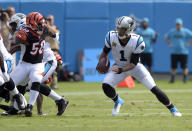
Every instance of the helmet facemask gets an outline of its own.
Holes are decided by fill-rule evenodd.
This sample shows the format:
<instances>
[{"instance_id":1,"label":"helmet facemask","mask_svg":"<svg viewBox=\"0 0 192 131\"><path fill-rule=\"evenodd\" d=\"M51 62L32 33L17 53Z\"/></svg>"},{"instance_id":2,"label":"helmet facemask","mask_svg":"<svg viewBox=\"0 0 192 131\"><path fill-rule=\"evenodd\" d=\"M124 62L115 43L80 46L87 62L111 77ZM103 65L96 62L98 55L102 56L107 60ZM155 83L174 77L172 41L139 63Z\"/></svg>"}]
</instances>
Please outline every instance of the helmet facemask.
<instances>
[{"instance_id":1,"label":"helmet facemask","mask_svg":"<svg viewBox=\"0 0 192 131\"><path fill-rule=\"evenodd\" d=\"M37 34L42 35L43 34L44 26L45 26L44 22L41 22L37 24L35 22L36 26L36 29L33 29Z\"/></svg>"}]
</instances>

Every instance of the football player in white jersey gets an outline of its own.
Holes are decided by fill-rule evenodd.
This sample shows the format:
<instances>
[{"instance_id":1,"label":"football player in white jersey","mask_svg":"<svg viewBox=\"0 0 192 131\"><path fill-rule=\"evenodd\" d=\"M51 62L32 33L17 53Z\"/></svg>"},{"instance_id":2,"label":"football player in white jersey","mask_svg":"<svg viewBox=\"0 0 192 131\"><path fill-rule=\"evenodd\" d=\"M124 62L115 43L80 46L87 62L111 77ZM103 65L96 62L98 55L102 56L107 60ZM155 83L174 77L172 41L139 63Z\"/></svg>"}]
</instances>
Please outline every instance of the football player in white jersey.
<instances>
[{"instance_id":1,"label":"football player in white jersey","mask_svg":"<svg viewBox=\"0 0 192 131\"><path fill-rule=\"evenodd\" d=\"M145 47L145 43L140 35L134 34L133 31L135 27L135 23L133 19L127 16L122 16L116 20L116 31L109 31L106 36L105 39L105 45L103 51L100 56L99 60L100 60L104 57L107 57L110 51L111 50L112 50L112 54L115 62L110 70L106 75L103 81L102 86L104 92L106 96L107 96L113 100L115 104L111 114L115 116L120 112L120 108L124 103L124 102L116 92L115 90L115 86L122 81L128 76L132 76L135 78L152 92L162 104L163 104L169 109L173 116L177 116L179 117L183 115L180 113L169 99L165 93L159 88L157 86L152 77L145 67L140 63L139 62L139 55L144 51Z\"/></svg>"},{"instance_id":2,"label":"football player in white jersey","mask_svg":"<svg viewBox=\"0 0 192 131\"><path fill-rule=\"evenodd\" d=\"M13 57L8 52L5 47L3 41L3 39L0 34L0 52L1 56L0 58L1 62L0 77L0 86L1 90L9 90L10 94L11 94L11 98L12 98L17 102L19 109L23 109L25 108L23 104L21 98L21 94L20 96L19 92L16 87L13 81L10 77L10 74L12 70L13 61ZM2 99L3 98L0 98L0 102Z\"/></svg>"}]
</instances>

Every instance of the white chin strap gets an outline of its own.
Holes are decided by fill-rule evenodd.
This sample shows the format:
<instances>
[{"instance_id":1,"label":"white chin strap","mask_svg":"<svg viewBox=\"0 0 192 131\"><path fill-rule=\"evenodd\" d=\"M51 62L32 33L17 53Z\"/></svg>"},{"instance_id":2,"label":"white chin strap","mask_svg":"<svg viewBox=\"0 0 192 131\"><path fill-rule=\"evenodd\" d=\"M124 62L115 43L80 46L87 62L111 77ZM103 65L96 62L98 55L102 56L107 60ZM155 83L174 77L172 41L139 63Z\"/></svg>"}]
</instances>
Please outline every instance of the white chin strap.
<instances>
[{"instance_id":1,"label":"white chin strap","mask_svg":"<svg viewBox=\"0 0 192 131\"><path fill-rule=\"evenodd\" d=\"M125 35L123 36L118 36L119 39L124 39L128 37Z\"/></svg>"}]
</instances>

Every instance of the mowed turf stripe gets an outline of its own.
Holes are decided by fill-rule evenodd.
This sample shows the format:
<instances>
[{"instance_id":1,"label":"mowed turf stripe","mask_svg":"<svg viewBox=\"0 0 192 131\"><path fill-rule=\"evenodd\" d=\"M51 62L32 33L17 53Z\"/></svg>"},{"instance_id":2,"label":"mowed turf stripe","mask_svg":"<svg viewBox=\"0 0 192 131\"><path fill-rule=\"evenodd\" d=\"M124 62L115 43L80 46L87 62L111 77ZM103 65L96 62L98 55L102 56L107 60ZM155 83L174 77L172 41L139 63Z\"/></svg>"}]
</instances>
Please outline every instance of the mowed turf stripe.
<instances>
[{"instance_id":1,"label":"mowed turf stripe","mask_svg":"<svg viewBox=\"0 0 192 131\"><path fill-rule=\"evenodd\" d=\"M79 91L71 92L59 92L60 95L65 95L76 96L91 95L103 95L105 94L101 91L103 90L99 91L92 91L86 92L88 91L82 92L77 92ZM117 91L119 95L120 94L141 94L152 93L148 90L129 90L128 88L128 91L123 90L119 90ZM192 89L164 89L166 90L162 90L168 93L192 93Z\"/></svg>"}]
</instances>

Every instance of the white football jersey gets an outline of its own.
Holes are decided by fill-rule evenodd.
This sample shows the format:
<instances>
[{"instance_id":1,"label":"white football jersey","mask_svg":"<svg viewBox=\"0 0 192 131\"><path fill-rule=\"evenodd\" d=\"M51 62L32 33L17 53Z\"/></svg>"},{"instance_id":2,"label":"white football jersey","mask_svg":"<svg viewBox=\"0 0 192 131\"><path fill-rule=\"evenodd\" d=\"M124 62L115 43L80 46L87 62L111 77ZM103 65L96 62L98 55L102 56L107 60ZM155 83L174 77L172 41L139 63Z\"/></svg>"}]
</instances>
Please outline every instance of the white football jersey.
<instances>
[{"instance_id":1,"label":"white football jersey","mask_svg":"<svg viewBox=\"0 0 192 131\"><path fill-rule=\"evenodd\" d=\"M118 32L116 31L111 31L109 32L108 32L105 38L105 44L107 47L112 49L112 53L115 63L116 64L121 67L127 66L130 62L132 53L133 54L138 54L144 51L145 47L145 44L142 37L139 35L132 33L130 34L131 36L127 44L124 46L121 45L118 36Z\"/></svg>"},{"instance_id":2,"label":"white football jersey","mask_svg":"<svg viewBox=\"0 0 192 131\"><path fill-rule=\"evenodd\" d=\"M13 60L13 59L12 55L8 52L4 45L3 40L3 39L0 34L0 51L2 52L4 59L5 60L9 59L12 60Z\"/></svg>"},{"instance_id":3,"label":"white football jersey","mask_svg":"<svg viewBox=\"0 0 192 131\"><path fill-rule=\"evenodd\" d=\"M46 62L52 60L56 60L56 58L52 50L51 49L50 44L47 42L45 42L44 48L43 61L44 62Z\"/></svg>"}]
</instances>

